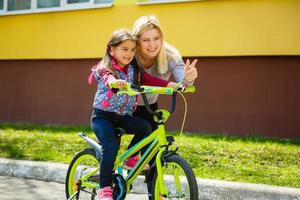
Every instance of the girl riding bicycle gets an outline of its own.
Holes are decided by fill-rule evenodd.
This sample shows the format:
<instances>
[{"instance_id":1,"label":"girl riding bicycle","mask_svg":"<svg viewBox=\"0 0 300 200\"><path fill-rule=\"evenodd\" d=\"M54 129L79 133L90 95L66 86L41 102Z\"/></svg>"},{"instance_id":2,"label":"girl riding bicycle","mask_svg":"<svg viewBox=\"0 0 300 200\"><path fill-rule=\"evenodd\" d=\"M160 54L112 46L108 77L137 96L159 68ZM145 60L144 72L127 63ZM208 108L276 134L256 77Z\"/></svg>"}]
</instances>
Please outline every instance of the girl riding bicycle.
<instances>
[{"instance_id":1,"label":"girl riding bicycle","mask_svg":"<svg viewBox=\"0 0 300 200\"><path fill-rule=\"evenodd\" d=\"M152 131L151 125L146 121L138 117L132 116L137 100L135 96L129 96L125 94L114 94L116 93L115 89L110 89L109 85L114 82L120 88L125 87L126 82L132 83L136 83L141 79L143 85L147 85L167 87L171 87L175 88L177 84L173 82L169 82L152 76L148 74L135 69L134 65L129 64L134 58L136 43L136 38L128 31L124 29L121 29L114 32L109 40L105 54L101 62L96 65L93 69L92 75L97 80L98 86L95 96L93 106L93 110L91 120L91 126L102 146L102 158L100 164L100 188L98 192L98 196L99 200L113 200L113 195L111 186L112 180L112 173L119 146L115 136L114 129L116 126L125 129L126 133L135 134L135 139L139 140L149 135ZM93 77L91 76L88 81L91 83Z\"/></svg>"}]
</instances>

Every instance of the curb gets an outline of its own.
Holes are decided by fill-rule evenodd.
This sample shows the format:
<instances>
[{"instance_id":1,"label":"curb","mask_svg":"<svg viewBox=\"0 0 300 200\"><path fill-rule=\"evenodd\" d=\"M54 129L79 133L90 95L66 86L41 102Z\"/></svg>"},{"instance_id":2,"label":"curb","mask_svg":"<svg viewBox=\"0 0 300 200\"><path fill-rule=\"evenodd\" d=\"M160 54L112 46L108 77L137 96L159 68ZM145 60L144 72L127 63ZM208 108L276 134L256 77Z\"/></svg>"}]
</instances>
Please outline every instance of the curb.
<instances>
[{"instance_id":1,"label":"curb","mask_svg":"<svg viewBox=\"0 0 300 200\"><path fill-rule=\"evenodd\" d=\"M208 200L253 200L300 200L300 188L293 188L274 186L259 184L253 184L234 182L205 179L197 179L197 182L199 190L199 199ZM50 181L64 183L68 165L64 164L44 162L28 161L15 160L0 158L0 176L12 176L46 181ZM144 178L141 176L134 182L132 191L136 193L147 193L146 184L144 184Z\"/></svg>"}]
</instances>

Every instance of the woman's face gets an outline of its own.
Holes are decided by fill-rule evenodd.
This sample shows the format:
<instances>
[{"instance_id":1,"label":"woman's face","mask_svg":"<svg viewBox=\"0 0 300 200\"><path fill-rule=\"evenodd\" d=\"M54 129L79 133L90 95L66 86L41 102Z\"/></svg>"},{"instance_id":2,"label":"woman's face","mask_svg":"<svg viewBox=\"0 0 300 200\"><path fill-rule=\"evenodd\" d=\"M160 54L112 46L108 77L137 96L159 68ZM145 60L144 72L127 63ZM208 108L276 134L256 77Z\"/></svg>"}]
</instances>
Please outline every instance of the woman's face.
<instances>
[{"instance_id":1,"label":"woman's face","mask_svg":"<svg viewBox=\"0 0 300 200\"><path fill-rule=\"evenodd\" d=\"M138 41L139 48L138 49L139 52L137 52L143 56L143 57L154 58L157 56L161 48L162 44L162 38L160 33L158 29L154 28L153 28L142 33L139 38Z\"/></svg>"}]
</instances>

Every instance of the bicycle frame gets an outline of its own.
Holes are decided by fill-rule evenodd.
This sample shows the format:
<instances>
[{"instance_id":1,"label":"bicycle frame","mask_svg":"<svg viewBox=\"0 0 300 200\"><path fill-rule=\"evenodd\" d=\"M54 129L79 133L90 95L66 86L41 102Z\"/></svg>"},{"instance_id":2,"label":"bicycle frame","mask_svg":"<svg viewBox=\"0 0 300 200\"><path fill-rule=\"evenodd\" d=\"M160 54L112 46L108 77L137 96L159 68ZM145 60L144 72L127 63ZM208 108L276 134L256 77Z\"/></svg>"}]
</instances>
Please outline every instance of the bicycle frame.
<instances>
[{"instance_id":1,"label":"bicycle frame","mask_svg":"<svg viewBox=\"0 0 300 200\"><path fill-rule=\"evenodd\" d=\"M166 188L162 178L162 168L161 157L167 146L169 145L166 139L166 135L164 123L158 125L158 128L148 136L116 158L114 166L114 171L118 171L118 173L122 174L122 163L128 158L149 144L150 145L145 152L141 157L138 162L126 177L124 177L126 183L128 193L130 191L130 187L136 178L142 171L145 165L156 155L155 163L158 174L159 180L159 185L161 190L163 194L166 194ZM98 184L87 181L89 177L90 177L98 173L99 168L88 173L81 177L80 182L81 180L81 186L91 188L97 188ZM94 148L96 152L100 153L102 147L98 143L84 135L79 135L85 140ZM164 110L163 114L169 116L169 112Z\"/></svg>"}]
</instances>

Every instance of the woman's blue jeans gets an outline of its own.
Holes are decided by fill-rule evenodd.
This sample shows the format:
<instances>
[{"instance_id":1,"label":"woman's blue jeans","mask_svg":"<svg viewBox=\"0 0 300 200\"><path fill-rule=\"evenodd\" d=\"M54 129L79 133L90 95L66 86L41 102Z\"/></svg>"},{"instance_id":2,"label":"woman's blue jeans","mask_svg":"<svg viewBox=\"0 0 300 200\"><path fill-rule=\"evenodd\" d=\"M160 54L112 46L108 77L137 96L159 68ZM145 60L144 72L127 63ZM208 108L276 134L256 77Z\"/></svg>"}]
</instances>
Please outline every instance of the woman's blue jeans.
<instances>
[{"instance_id":1,"label":"woman's blue jeans","mask_svg":"<svg viewBox=\"0 0 300 200\"><path fill-rule=\"evenodd\" d=\"M112 112L109 112L94 108L91 119L91 125L92 129L96 135L102 146L102 158L100 164L100 188L111 186L112 180L112 175L114 163L116 158L119 146L117 139L114 132L114 127L120 127L125 129L126 133L133 134L135 135L133 139L139 141L144 138L148 136L152 131L151 125L146 121L138 117L134 117L127 115L122 116Z\"/></svg>"}]
</instances>

